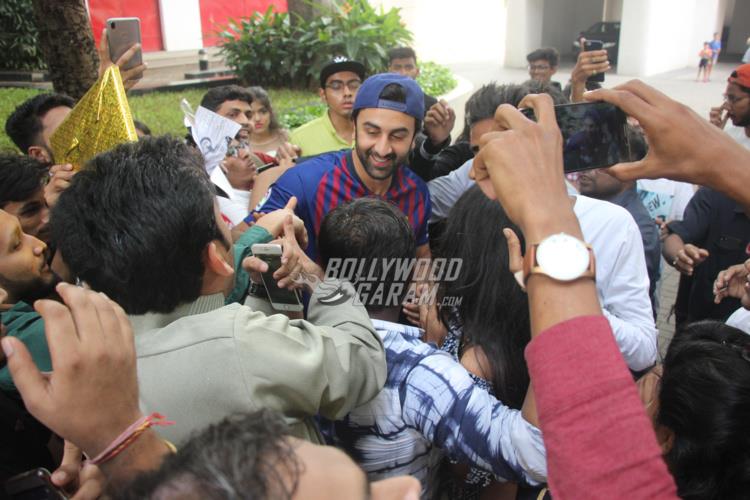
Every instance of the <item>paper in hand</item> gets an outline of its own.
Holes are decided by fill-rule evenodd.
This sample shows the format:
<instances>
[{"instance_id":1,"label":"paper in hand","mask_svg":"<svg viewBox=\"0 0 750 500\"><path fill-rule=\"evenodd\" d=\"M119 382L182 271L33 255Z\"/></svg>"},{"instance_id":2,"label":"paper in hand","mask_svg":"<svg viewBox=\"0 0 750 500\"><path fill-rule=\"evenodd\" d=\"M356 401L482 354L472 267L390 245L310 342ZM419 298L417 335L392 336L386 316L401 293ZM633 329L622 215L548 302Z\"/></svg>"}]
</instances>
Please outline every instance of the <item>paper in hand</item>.
<instances>
[{"instance_id":1,"label":"paper in hand","mask_svg":"<svg viewBox=\"0 0 750 500\"><path fill-rule=\"evenodd\" d=\"M194 117L194 124L191 130L192 136L199 148L205 160L204 164L209 176L212 172L226 156L228 145L235 137L241 128L241 125L199 105Z\"/></svg>"}]
</instances>

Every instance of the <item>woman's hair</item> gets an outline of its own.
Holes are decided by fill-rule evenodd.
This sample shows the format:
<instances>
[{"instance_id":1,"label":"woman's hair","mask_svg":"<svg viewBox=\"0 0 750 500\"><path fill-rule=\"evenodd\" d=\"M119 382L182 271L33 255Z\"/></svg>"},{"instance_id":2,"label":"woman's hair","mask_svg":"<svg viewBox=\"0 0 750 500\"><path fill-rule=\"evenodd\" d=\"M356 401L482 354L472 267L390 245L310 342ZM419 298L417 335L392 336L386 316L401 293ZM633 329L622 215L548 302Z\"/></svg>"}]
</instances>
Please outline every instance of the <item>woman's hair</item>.
<instances>
[{"instance_id":1,"label":"woman's hair","mask_svg":"<svg viewBox=\"0 0 750 500\"><path fill-rule=\"evenodd\" d=\"M259 101L268 111L270 116L269 127L269 131L277 131L280 127L279 123L272 107L268 93L261 86L253 86L246 89L252 97L253 101Z\"/></svg>"},{"instance_id":2,"label":"woman's hair","mask_svg":"<svg viewBox=\"0 0 750 500\"><path fill-rule=\"evenodd\" d=\"M656 423L674 432L673 445L664 457L677 483L679 497L685 499L720 499L725 500L747 498L750 490L750 336L737 329L715 321L705 321L690 325L674 338L665 357L659 395L659 406Z\"/></svg>"},{"instance_id":3,"label":"woman's hair","mask_svg":"<svg viewBox=\"0 0 750 500\"><path fill-rule=\"evenodd\" d=\"M529 306L526 294L521 290L509 268L507 243L502 231L508 226L521 238L520 230L509 220L500 204L490 200L483 194L478 186L474 186L461 197L449 213L445 231L439 241L437 252L438 257L463 259L461 269L457 280L441 282L439 291L440 299L449 298L461 301L458 310L463 326L463 338L466 345L481 347L491 364L491 380L497 398L512 408L521 408L528 386L529 380L523 351L530 338Z\"/></svg>"}]
</instances>

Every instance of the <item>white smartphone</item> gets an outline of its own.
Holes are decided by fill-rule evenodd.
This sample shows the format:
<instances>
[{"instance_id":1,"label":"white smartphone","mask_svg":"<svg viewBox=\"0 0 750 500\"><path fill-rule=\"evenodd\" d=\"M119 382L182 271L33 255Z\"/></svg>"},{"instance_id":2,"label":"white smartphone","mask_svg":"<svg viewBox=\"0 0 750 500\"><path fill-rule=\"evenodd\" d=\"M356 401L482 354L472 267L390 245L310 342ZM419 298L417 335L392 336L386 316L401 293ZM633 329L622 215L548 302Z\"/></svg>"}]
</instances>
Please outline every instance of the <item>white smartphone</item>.
<instances>
[{"instance_id":1,"label":"white smartphone","mask_svg":"<svg viewBox=\"0 0 750 500\"><path fill-rule=\"evenodd\" d=\"M141 43L140 19L136 17L130 17L128 18L111 18L106 21L106 30L109 49L109 53L111 61L116 64L121 56L136 43ZM121 70L127 70L133 68L142 64L142 51L140 48Z\"/></svg>"},{"instance_id":2,"label":"white smartphone","mask_svg":"<svg viewBox=\"0 0 750 500\"><path fill-rule=\"evenodd\" d=\"M262 280L272 306L274 309L282 311L303 311L303 306L296 291L279 288L276 281L273 277L274 272L281 267L282 246L277 244L254 244L251 248L253 255L262 260L268 264L268 269L265 273L261 273Z\"/></svg>"}]
</instances>

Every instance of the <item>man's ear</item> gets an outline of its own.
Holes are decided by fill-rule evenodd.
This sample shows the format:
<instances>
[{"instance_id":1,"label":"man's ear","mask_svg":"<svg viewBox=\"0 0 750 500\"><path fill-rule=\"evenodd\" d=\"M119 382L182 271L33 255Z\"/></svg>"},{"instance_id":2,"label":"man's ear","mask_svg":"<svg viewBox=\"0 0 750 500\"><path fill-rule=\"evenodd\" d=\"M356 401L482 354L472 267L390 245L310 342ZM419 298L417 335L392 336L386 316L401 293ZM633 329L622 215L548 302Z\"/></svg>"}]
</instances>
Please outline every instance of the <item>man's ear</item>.
<instances>
[{"instance_id":1,"label":"man's ear","mask_svg":"<svg viewBox=\"0 0 750 500\"><path fill-rule=\"evenodd\" d=\"M658 443L660 445L663 456L670 452L674 444L675 435L673 431L667 427L662 425L657 425L655 431Z\"/></svg>"},{"instance_id":2,"label":"man's ear","mask_svg":"<svg viewBox=\"0 0 750 500\"><path fill-rule=\"evenodd\" d=\"M554 66L551 68L552 72L551 70L551 75L554 75L557 71L558 67L556 66Z\"/></svg>"},{"instance_id":3,"label":"man's ear","mask_svg":"<svg viewBox=\"0 0 750 500\"><path fill-rule=\"evenodd\" d=\"M51 163L52 159L47 151L45 147L39 146L30 146L27 150L27 155L43 163Z\"/></svg>"},{"instance_id":4,"label":"man's ear","mask_svg":"<svg viewBox=\"0 0 750 500\"><path fill-rule=\"evenodd\" d=\"M227 262L226 253L219 250L220 243L216 240L212 240L206 248L205 259L205 265L206 269L211 271L216 274L222 276L230 276L234 274L234 268Z\"/></svg>"},{"instance_id":5,"label":"man's ear","mask_svg":"<svg viewBox=\"0 0 750 500\"><path fill-rule=\"evenodd\" d=\"M327 105L327 101L324 88L319 88L319 96L322 102L326 103Z\"/></svg>"}]
</instances>

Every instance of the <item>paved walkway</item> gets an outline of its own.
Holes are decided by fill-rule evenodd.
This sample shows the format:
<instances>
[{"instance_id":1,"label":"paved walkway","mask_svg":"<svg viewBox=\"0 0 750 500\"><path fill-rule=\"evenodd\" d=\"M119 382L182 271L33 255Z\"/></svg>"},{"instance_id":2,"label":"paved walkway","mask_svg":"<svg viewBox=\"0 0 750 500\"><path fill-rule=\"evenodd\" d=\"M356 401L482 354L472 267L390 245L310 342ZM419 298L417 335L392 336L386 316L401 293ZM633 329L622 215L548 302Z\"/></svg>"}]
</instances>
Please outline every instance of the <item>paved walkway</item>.
<instances>
[{"instance_id":1,"label":"paved walkway","mask_svg":"<svg viewBox=\"0 0 750 500\"><path fill-rule=\"evenodd\" d=\"M720 63L714 70L711 83L695 82L696 68L688 68L641 79L673 98L686 104L702 116L708 117L709 108L721 104L727 78L733 69L741 63L735 64ZM453 71L473 84L475 89L482 85L492 81L500 83L520 83L529 78L526 69L502 68L494 62L485 63L466 63L449 65ZM660 293L660 305L657 321L659 332L659 350L663 357L674 333L674 317L669 317L670 310L675 300L679 275L672 267L664 263ZM453 101L457 116L457 125L454 131L454 136L459 133L463 122L463 107L471 92ZM621 84L633 78L626 75L607 74L604 86L608 87ZM569 63L562 65L554 79L560 82L568 82L573 65Z\"/></svg>"}]
</instances>

